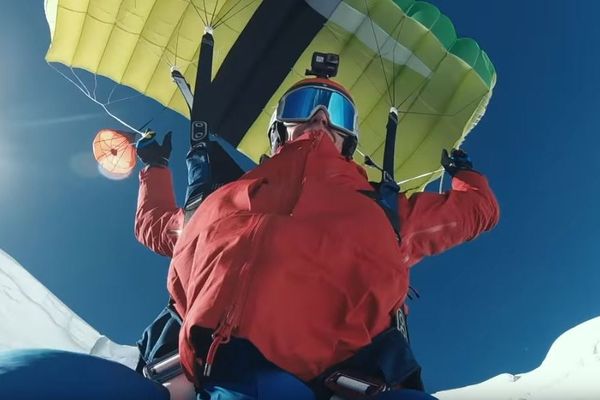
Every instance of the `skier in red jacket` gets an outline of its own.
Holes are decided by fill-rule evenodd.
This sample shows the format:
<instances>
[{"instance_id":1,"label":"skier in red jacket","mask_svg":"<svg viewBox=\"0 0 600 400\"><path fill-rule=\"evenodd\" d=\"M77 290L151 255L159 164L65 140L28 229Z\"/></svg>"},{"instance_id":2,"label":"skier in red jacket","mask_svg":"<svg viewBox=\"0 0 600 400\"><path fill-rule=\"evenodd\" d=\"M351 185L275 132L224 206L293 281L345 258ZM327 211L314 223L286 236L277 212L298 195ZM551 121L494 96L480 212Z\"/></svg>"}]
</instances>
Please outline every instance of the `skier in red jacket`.
<instances>
[{"instance_id":1,"label":"skier in red jacket","mask_svg":"<svg viewBox=\"0 0 600 400\"><path fill-rule=\"evenodd\" d=\"M349 93L333 80L310 77L293 86L281 99L269 133L273 156L234 182L224 185L206 198L183 228L184 212L175 202L170 171L166 168L170 152L170 135L160 145L155 141L138 149L139 156L149 165L141 171L135 230L138 240L155 252L172 258L167 285L176 310L183 320L179 344L182 364L189 379L199 384L213 376L227 374L233 363L241 363L236 351L245 346L270 365L290 373L306 382L324 381L340 368L372 363L359 373L382 383L379 388L420 386L409 381L420 371L407 347L389 351L390 342L402 341L402 334L390 339L390 323L407 298L410 268L424 257L437 254L493 228L499 219L499 207L485 177L472 169L471 161L463 151L443 152L442 164L452 176L452 190L442 193L398 194L391 223L385 205L381 205L364 169L351 159L359 137L356 108ZM380 359L383 353L395 358L393 372L386 371ZM409 358L408 366L396 365Z\"/></svg>"}]
</instances>

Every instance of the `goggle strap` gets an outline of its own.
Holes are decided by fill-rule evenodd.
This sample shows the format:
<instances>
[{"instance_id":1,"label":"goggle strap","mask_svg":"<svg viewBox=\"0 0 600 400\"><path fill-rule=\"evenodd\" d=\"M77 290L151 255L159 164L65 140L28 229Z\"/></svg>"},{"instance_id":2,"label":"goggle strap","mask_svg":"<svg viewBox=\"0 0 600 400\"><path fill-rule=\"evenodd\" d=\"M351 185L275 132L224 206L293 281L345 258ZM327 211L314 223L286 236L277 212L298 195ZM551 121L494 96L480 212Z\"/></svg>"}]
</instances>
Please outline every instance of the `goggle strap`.
<instances>
[{"instance_id":1,"label":"goggle strap","mask_svg":"<svg viewBox=\"0 0 600 400\"><path fill-rule=\"evenodd\" d=\"M282 145L287 141L287 129L282 121L275 120L272 125L269 132L269 138L271 145L272 152L273 151Z\"/></svg>"}]
</instances>

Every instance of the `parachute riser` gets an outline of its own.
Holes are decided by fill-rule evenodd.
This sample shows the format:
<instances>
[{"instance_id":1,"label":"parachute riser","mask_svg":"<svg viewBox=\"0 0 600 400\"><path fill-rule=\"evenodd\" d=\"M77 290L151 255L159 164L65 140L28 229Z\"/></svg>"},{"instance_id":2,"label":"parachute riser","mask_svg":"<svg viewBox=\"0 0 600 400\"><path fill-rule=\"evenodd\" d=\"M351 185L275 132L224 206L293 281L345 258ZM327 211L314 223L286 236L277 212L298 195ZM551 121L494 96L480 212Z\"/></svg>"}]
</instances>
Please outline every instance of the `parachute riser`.
<instances>
[{"instance_id":1,"label":"parachute riser","mask_svg":"<svg viewBox=\"0 0 600 400\"><path fill-rule=\"evenodd\" d=\"M212 104L216 90L212 78L213 51L215 45L211 27L207 27L201 41L195 85L193 95L184 77L174 70L171 75L179 87L191 110L190 125L190 149L186 157L186 162L188 173L188 183L185 198L184 208L185 212L184 225L190 219L201 202L211 193L222 185L238 178L249 169L248 161L253 165L252 161L246 158L233 159L229 147L220 140L214 131L216 122Z\"/></svg>"},{"instance_id":2,"label":"parachute riser","mask_svg":"<svg viewBox=\"0 0 600 400\"><path fill-rule=\"evenodd\" d=\"M190 145L192 149L201 142L207 140L208 136L210 123L208 115L203 115L204 110L208 109L208 105L211 100L210 91L212 75L212 70L214 47L214 38L209 30L203 34L201 41L193 100L191 112L191 119Z\"/></svg>"},{"instance_id":3,"label":"parachute riser","mask_svg":"<svg viewBox=\"0 0 600 400\"><path fill-rule=\"evenodd\" d=\"M388 180L395 181L394 176L394 169L395 147L396 138L398 123L398 111L392 106L388 115L388 119L386 127L386 135L384 151L382 181L386 181Z\"/></svg>"},{"instance_id":4,"label":"parachute riser","mask_svg":"<svg viewBox=\"0 0 600 400\"><path fill-rule=\"evenodd\" d=\"M211 166L208 146L210 121L206 111L211 100L210 91L212 83L212 70L214 47L214 39L211 29L205 29L200 45L195 85L193 95L183 76L176 70L172 71L172 76L190 108L190 149L186 158L186 162L188 170L188 185L186 193L184 206L185 214L185 223L189 220L204 196L213 174Z\"/></svg>"},{"instance_id":5,"label":"parachute riser","mask_svg":"<svg viewBox=\"0 0 600 400\"><path fill-rule=\"evenodd\" d=\"M382 179L377 188L379 197L378 201L386 212L395 232L399 243L401 242L399 219L398 199L398 195L400 191L400 187L396 182L394 176L395 146L398 123L398 110L392 106L388 115L388 119L386 127L386 136L384 152L382 175Z\"/></svg>"}]
</instances>

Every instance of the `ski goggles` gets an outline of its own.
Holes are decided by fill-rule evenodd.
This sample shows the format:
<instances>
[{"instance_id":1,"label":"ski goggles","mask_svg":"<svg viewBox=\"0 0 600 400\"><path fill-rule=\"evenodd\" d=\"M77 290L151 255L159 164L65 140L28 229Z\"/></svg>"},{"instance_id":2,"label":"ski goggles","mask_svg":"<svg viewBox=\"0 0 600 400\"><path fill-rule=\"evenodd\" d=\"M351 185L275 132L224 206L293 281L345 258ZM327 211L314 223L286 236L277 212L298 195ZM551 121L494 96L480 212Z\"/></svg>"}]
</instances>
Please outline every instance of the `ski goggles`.
<instances>
[{"instance_id":1,"label":"ski goggles","mask_svg":"<svg viewBox=\"0 0 600 400\"><path fill-rule=\"evenodd\" d=\"M284 122L305 122L311 119L319 109L324 109L328 112L329 122L332 127L343 132L353 136L358 136L357 115L356 107L348 97L339 91L332 88L321 86L302 86L285 94L280 101L277 110L277 120Z\"/></svg>"}]
</instances>

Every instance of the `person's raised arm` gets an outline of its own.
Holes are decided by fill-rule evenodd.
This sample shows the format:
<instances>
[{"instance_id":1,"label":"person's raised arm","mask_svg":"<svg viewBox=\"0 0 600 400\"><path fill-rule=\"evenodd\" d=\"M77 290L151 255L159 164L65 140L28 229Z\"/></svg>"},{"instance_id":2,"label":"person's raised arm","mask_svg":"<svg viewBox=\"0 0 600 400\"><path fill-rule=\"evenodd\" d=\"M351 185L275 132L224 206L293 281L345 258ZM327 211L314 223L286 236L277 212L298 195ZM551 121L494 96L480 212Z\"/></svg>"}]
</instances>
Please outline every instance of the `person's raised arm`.
<instances>
[{"instance_id":1,"label":"person's raised arm","mask_svg":"<svg viewBox=\"0 0 600 400\"><path fill-rule=\"evenodd\" d=\"M472 164L466 153L455 149L450 157L445 150L442 155L442 164L452 177L452 189L442 194L425 192L416 194L408 199L401 195L400 200L400 211L402 223L401 232L402 243L410 249L411 256L415 261L425 256L434 255L459 244L473 239L483 232L492 229L497 223L499 219L499 207L496 199L485 177L472 169Z\"/></svg>"},{"instance_id":2,"label":"person's raised arm","mask_svg":"<svg viewBox=\"0 0 600 400\"><path fill-rule=\"evenodd\" d=\"M166 256L171 257L176 242L183 226L183 210L177 207L174 194L171 172L168 168L168 161L171 151L171 134L167 133L161 145L156 141L152 132L138 142L137 147L138 156L147 165L140 171L139 178L140 182L135 223L135 236L141 243L156 253Z\"/></svg>"}]
</instances>

